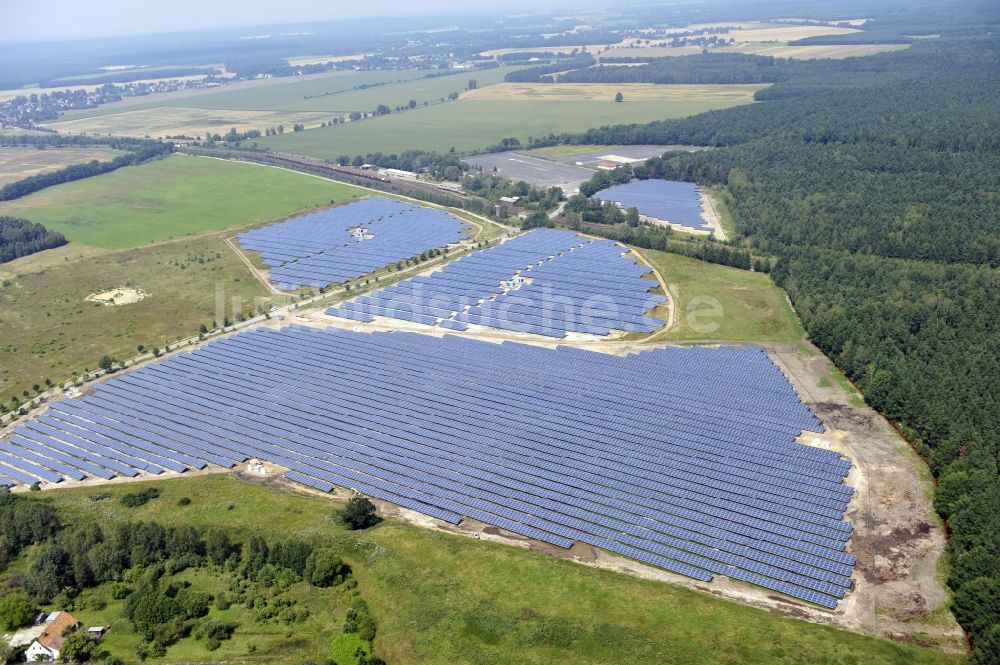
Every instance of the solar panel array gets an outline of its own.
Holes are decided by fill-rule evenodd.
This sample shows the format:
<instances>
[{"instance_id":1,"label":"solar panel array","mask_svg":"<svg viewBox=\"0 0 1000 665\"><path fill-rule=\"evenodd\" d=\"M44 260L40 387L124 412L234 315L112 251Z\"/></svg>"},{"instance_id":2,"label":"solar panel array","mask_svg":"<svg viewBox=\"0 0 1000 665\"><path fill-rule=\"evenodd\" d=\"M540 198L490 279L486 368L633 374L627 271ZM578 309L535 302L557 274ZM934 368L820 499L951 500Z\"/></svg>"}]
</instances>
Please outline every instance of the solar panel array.
<instances>
[{"instance_id":1,"label":"solar panel array","mask_svg":"<svg viewBox=\"0 0 1000 665\"><path fill-rule=\"evenodd\" d=\"M367 323L380 316L462 331L472 324L563 339L568 332L607 335L613 330L649 333L663 326L663 321L646 315L646 311L666 300L666 296L648 292L658 283L641 277L652 270L622 255L628 250L611 241L588 239L572 231L539 229L454 261L438 272L413 278L326 310L329 315ZM524 284L510 284L520 279Z\"/></svg>"},{"instance_id":2,"label":"solar panel array","mask_svg":"<svg viewBox=\"0 0 1000 665\"><path fill-rule=\"evenodd\" d=\"M696 183L653 179L632 182L607 188L593 195L599 200L617 202L624 208L636 207L641 214L660 220L666 221L696 230L707 231L712 230L703 217L703 209Z\"/></svg>"},{"instance_id":3,"label":"solar panel array","mask_svg":"<svg viewBox=\"0 0 1000 665\"><path fill-rule=\"evenodd\" d=\"M233 464L256 457L288 468L287 478L320 490L347 487L455 524L465 516L565 548L579 541L700 580L723 575L833 608L849 586L855 559L844 550L852 528L842 519L853 489L842 484L851 464L834 452L793 442L802 429L823 430L770 359L756 348L663 348L621 357L566 347L549 349L508 342L498 344L446 334L443 338L403 332L368 333L294 326L276 330L261 327L97 384L93 395L53 403L44 416L18 427L12 441L3 443L0 471L9 483L66 477L129 475Z\"/></svg>"},{"instance_id":4,"label":"solar panel array","mask_svg":"<svg viewBox=\"0 0 1000 665\"><path fill-rule=\"evenodd\" d=\"M324 287L332 283L341 283L395 263L462 240L468 225L443 210L431 209L388 198L376 197L313 213L238 234L237 238L244 249L259 251L264 263L271 268L270 277L282 290L295 290L301 287Z\"/></svg>"}]
</instances>

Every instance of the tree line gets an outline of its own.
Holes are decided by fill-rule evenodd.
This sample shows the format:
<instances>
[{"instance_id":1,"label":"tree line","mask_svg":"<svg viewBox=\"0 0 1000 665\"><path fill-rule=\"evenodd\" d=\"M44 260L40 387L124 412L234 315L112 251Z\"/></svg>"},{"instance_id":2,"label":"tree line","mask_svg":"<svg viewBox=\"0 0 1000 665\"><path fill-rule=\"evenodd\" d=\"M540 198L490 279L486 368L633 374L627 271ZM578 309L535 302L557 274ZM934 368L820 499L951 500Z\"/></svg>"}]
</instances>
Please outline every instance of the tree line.
<instances>
[{"instance_id":1,"label":"tree line","mask_svg":"<svg viewBox=\"0 0 1000 665\"><path fill-rule=\"evenodd\" d=\"M948 585L955 591L953 610L961 625L971 632L976 662L994 663L1000 644L1000 480L1000 326L996 325L1000 306L1000 207L995 204L1000 185L1000 93L994 73L1000 68L1000 42L994 36L918 43L904 51L812 66L758 94L759 103L673 121L596 129L571 139L583 143L690 143L719 146L717 150L668 154L633 169L636 177L661 177L725 186L731 194L737 233L750 248L779 256L772 275L790 296L812 340L864 391L867 401L897 423L929 461L938 482L934 504L951 529Z\"/></svg>"},{"instance_id":2,"label":"tree line","mask_svg":"<svg viewBox=\"0 0 1000 665\"><path fill-rule=\"evenodd\" d=\"M43 226L25 219L7 216L0 216L0 263L6 262L38 252L67 244L67 240L62 234L47 229Z\"/></svg>"},{"instance_id":3,"label":"tree line","mask_svg":"<svg viewBox=\"0 0 1000 665\"><path fill-rule=\"evenodd\" d=\"M0 187L0 201L16 199L54 185L65 183L111 172L120 168L141 163L171 153L174 145L170 143L149 142L135 148L132 152L118 156L110 161L93 160L87 163L72 165L58 170L37 174Z\"/></svg>"}]
</instances>

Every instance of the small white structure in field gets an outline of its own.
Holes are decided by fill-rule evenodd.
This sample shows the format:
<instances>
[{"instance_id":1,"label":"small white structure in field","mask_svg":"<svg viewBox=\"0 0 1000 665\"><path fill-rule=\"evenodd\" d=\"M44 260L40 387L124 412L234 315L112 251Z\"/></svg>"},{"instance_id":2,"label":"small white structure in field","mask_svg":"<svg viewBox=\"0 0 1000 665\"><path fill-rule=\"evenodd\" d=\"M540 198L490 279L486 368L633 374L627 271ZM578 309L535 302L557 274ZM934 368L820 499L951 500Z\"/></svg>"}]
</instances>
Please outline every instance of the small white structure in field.
<instances>
[{"instance_id":1,"label":"small white structure in field","mask_svg":"<svg viewBox=\"0 0 1000 665\"><path fill-rule=\"evenodd\" d=\"M49 615L45 621L45 628L36 640L32 642L25 653L25 657L28 662L45 661L53 661L58 660L61 647L66 635L79 629L81 625L69 612L56 611Z\"/></svg>"},{"instance_id":2,"label":"small white structure in field","mask_svg":"<svg viewBox=\"0 0 1000 665\"><path fill-rule=\"evenodd\" d=\"M515 289L527 283L526 279L523 275L519 274L515 274L510 280L506 280L501 282L501 286L506 289Z\"/></svg>"}]
</instances>

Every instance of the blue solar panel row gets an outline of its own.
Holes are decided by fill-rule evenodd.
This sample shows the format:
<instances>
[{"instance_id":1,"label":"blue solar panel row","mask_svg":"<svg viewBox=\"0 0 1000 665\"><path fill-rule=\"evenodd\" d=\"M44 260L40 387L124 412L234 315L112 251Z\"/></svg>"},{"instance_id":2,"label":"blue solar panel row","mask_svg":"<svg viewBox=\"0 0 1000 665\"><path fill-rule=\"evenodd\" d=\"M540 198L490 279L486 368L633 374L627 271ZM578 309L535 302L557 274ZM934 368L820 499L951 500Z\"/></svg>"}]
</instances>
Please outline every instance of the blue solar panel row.
<instances>
[{"instance_id":1,"label":"blue solar panel row","mask_svg":"<svg viewBox=\"0 0 1000 665\"><path fill-rule=\"evenodd\" d=\"M823 429L771 360L757 348L665 348L617 356L564 347L550 349L509 342L498 344L450 335L440 338L410 333L362 333L294 327L250 331L111 379L84 398L53 403L44 415L17 428L11 442L0 442L0 482L15 484L85 475L112 476L200 468L210 463L227 467L254 457L288 468L287 478L317 489L350 488L453 523L469 517L565 548L577 540L700 580L725 575L833 608L849 586L855 559L844 550L852 528L842 519L853 490L842 483L851 464L833 452L795 443L800 431Z\"/></svg>"},{"instance_id":2,"label":"blue solar panel row","mask_svg":"<svg viewBox=\"0 0 1000 665\"><path fill-rule=\"evenodd\" d=\"M642 277L652 270L622 255L628 250L611 241L589 239L570 231L539 229L454 261L431 276L416 277L326 310L330 316L365 321L381 316L455 330L462 330L472 324L563 339L569 332L606 336L612 331L652 332L664 324L645 313L667 298L649 291L658 283Z\"/></svg>"},{"instance_id":3,"label":"blue solar panel row","mask_svg":"<svg viewBox=\"0 0 1000 665\"><path fill-rule=\"evenodd\" d=\"M238 240L243 248L260 252L264 263L271 268L270 279L286 290L294 290L303 286L316 288L349 280L421 254L462 240L468 225L442 210L426 208L393 199L377 197L305 215L238 234Z\"/></svg>"},{"instance_id":4,"label":"blue solar panel row","mask_svg":"<svg viewBox=\"0 0 1000 665\"><path fill-rule=\"evenodd\" d=\"M623 208L637 208L640 213L646 216L676 224L696 230L711 231L703 216L703 208L696 183L650 179L618 185L599 191L594 195L596 199L618 203Z\"/></svg>"}]
</instances>

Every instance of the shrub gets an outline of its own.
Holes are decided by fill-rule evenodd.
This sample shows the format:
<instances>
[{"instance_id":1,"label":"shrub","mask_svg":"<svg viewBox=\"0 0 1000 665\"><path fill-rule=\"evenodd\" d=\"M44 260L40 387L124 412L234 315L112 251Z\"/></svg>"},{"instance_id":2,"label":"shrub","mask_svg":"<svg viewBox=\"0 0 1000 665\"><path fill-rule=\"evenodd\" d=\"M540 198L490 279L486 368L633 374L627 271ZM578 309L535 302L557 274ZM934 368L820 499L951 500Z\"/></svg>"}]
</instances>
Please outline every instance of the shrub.
<instances>
[{"instance_id":1,"label":"shrub","mask_svg":"<svg viewBox=\"0 0 1000 665\"><path fill-rule=\"evenodd\" d=\"M354 497L349 500L344 508L340 513L341 520L350 530L358 530L365 529L378 524L381 520L376 513L376 507L373 502L367 498L361 497Z\"/></svg>"},{"instance_id":2,"label":"shrub","mask_svg":"<svg viewBox=\"0 0 1000 665\"><path fill-rule=\"evenodd\" d=\"M127 494L121 498L121 504L130 508L137 508L151 501L160 495L160 491L154 487L148 487L140 492L136 492L133 494Z\"/></svg>"},{"instance_id":3,"label":"shrub","mask_svg":"<svg viewBox=\"0 0 1000 665\"><path fill-rule=\"evenodd\" d=\"M331 548L318 548L309 555L307 560L304 575L305 579L315 586L322 587L334 586L345 581L351 572L350 566L344 562L335 550Z\"/></svg>"},{"instance_id":4,"label":"shrub","mask_svg":"<svg viewBox=\"0 0 1000 665\"><path fill-rule=\"evenodd\" d=\"M72 633L63 640L60 650L60 660L64 662L77 663L81 663L88 662L96 653L98 649L98 643L90 638L84 631L78 631Z\"/></svg>"},{"instance_id":5,"label":"shrub","mask_svg":"<svg viewBox=\"0 0 1000 665\"><path fill-rule=\"evenodd\" d=\"M192 634L197 639L205 641L206 648L210 651L213 651L220 647L222 641L230 639L233 633L239 624L232 622L227 622L216 619L208 619L197 626Z\"/></svg>"},{"instance_id":6,"label":"shrub","mask_svg":"<svg viewBox=\"0 0 1000 665\"><path fill-rule=\"evenodd\" d=\"M39 608L24 592L19 592L7 596L0 600L0 626L5 630L14 630L30 623L34 618Z\"/></svg>"},{"instance_id":7,"label":"shrub","mask_svg":"<svg viewBox=\"0 0 1000 665\"><path fill-rule=\"evenodd\" d=\"M120 499L120 503L127 507L138 507L143 505L149 501L160 496L160 490L151 487L136 493L126 494Z\"/></svg>"},{"instance_id":8,"label":"shrub","mask_svg":"<svg viewBox=\"0 0 1000 665\"><path fill-rule=\"evenodd\" d=\"M117 600L125 599L132 591L131 587L122 582L113 582L111 585L111 597Z\"/></svg>"},{"instance_id":9,"label":"shrub","mask_svg":"<svg viewBox=\"0 0 1000 665\"><path fill-rule=\"evenodd\" d=\"M188 497L181 497L183 498L179 499L177 505L180 506L186 506L191 504L191 499Z\"/></svg>"}]
</instances>

